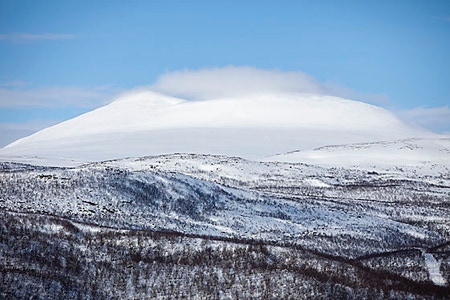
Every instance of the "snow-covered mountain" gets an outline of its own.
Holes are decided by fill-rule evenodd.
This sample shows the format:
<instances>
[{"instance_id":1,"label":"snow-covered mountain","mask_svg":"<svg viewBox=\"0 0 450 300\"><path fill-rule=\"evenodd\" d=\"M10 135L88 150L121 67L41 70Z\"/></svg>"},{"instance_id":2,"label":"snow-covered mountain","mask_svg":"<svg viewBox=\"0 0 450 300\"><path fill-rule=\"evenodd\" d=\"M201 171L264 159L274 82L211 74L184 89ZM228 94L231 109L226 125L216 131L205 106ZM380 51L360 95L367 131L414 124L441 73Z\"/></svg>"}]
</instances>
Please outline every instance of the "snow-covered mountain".
<instances>
[{"instance_id":1,"label":"snow-covered mountain","mask_svg":"<svg viewBox=\"0 0 450 300\"><path fill-rule=\"evenodd\" d=\"M403 122L390 112L368 104L334 97L300 94L266 94L199 101L187 101L149 92L141 92L124 96L110 104L17 141L0 150L0 217L5 220L0 227L0 298L30 298L38 294L45 298L127 299L150 298L285 299L296 298L382 299L387 295L393 299L446 299L450 293L450 208L448 199L450 188L450 139Z\"/></svg>"},{"instance_id":2,"label":"snow-covered mountain","mask_svg":"<svg viewBox=\"0 0 450 300\"><path fill-rule=\"evenodd\" d=\"M435 135L423 129L402 121L389 111L364 103L335 97L306 94L265 94L199 101L188 101L146 91L125 95L110 104L75 118L46 129L12 143L0 150L0 156L40 157L54 159L59 158L72 159L76 162L99 161L126 157L178 153L217 154L254 159L258 159L292 151L309 150L324 146L383 141L392 141L405 138L434 137Z\"/></svg>"}]
</instances>

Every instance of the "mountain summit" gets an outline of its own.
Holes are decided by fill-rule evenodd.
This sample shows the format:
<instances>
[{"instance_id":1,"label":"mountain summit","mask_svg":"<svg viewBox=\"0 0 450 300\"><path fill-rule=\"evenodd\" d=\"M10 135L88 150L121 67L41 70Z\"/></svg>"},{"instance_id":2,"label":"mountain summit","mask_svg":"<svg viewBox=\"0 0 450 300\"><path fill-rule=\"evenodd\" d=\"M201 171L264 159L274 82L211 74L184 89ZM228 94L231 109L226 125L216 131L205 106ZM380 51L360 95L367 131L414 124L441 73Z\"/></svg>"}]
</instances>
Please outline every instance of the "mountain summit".
<instances>
[{"instance_id":1,"label":"mountain summit","mask_svg":"<svg viewBox=\"0 0 450 300\"><path fill-rule=\"evenodd\" d=\"M180 152L210 154L219 154L257 159L295 150L311 150L318 147L343 144L393 140L417 137L430 137L434 134L413 125L407 124L385 109L364 103L331 96L304 94L282 94L270 93L197 101L189 101L147 91L142 91L125 95L105 106L13 142L0 151L2 155L75 158L80 161L93 161L124 157L166 154Z\"/></svg>"}]
</instances>

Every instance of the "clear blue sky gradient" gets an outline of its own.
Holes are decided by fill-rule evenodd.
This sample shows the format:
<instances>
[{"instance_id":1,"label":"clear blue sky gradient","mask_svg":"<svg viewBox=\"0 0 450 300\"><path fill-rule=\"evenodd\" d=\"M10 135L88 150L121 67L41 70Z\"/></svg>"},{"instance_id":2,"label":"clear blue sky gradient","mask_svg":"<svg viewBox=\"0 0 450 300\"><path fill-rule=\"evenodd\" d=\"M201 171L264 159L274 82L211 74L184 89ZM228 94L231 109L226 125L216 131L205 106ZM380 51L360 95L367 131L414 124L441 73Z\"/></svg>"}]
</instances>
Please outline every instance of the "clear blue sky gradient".
<instances>
[{"instance_id":1,"label":"clear blue sky gradient","mask_svg":"<svg viewBox=\"0 0 450 300\"><path fill-rule=\"evenodd\" d=\"M387 1L229 1L42 1L0 0L0 84L9 89L38 89L48 87L74 87L91 88L103 86L119 90L150 84L161 74L174 70L240 65L287 71L302 71L321 81L332 81L362 93L386 94L390 101L381 105L396 110L406 110L418 107L444 107L450 105L450 1L403 0ZM69 106L58 109L30 105L24 108L15 106L13 98L7 106L4 98L0 110L0 123L29 122L35 120L64 120L90 109ZM23 33L47 36L20 38ZM450 130L450 124L448 129L443 127L436 130Z\"/></svg>"}]
</instances>

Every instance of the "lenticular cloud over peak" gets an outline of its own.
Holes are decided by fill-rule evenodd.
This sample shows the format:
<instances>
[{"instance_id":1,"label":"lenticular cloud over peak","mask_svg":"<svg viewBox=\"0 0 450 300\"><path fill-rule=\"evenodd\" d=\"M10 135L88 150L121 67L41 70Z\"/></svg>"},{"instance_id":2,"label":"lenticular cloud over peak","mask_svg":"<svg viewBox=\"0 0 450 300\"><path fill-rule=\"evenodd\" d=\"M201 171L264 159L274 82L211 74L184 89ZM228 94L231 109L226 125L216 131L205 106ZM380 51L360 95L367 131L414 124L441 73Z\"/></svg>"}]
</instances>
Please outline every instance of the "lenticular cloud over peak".
<instances>
[{"instance_id":1,"label":"lenticular cloud over peak","mask_svg":"<svg viewBox=\"0 0 450 300\"><path fill-rule=\"evenodd\" d=\"M325 86L309 75L302 72L296 71L288 72L276 70L266 70L245 66L241 67L229 66L221 68L211 68L196 70L186 70L171 72L160 76L150 88L155 91L165 94L186 99L209 99L233 96L241 96L258 93L269 93L267 92L287 93L330 94Z\"/></svg>"}]
</instances>

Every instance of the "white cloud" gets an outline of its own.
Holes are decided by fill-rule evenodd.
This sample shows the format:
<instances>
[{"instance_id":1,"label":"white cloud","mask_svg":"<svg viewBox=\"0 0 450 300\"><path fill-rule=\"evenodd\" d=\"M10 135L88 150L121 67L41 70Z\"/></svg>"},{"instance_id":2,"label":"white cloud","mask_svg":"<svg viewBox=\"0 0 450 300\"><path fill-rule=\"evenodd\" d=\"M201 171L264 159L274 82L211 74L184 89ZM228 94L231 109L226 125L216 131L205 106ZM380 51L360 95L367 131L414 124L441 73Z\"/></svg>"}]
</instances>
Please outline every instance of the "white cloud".
<instances>
[{"instance_id":1,"label":"white cloud","mask_svg":"<svg viewBox=\"0 0 450 300\"><path fill-rule=\"evenodd\" d=\"M0 130L19 130L36 131L56 124L61 121L57 120L34 120L32 121L16 123L12 122L8 123L0 123Z\"/></svg>"},{"instance_id":2,"label":"white cloud","mask_svg":"<svg viewBox=\"0 0 450 300\"><path fill-rule=\"evenodd\" d=\"M88 88L80 87L54 86L56 87L42 87L36 88L26 82L18 81L10 81L8 82L0 82L0 109L5 108L11 108L16 109L16 113L19 114L20 109L29 109L24 111L24 117L30 118L29 111L30 108L36 112L31 114L32 118L39 118L24 122L20 122L0 123L0 147L4 146L9 143L17 139L28 135L47 127L63 121L60 116L55 119L48 119L49 114L47 109L63 109L72 108L93 109L111 102L120 90L108 86Z\"/></svg>"},{"instance_id":3,"label":"white cloud","mask_svg":"<svg viewBox=\"0 0 450 300\"><path fill-rule=\"evenodd\" d=\"M33 121L17 123L0 123L0 148L20 138L31 134L45 128L56 124L60 122L60 120L33 120Z\"/></svg>"},{"instance_id":4,"label":"white cloud","mask_svg":"<svg viewBox=\"0 0 450 300\"><path fill-rule=\"evenodd\" d=\"M351 89L333 82L328 82L324 84L324 93L330 95L336 96L348 99L361 101L363 102L370 103L378 105L387 104L389 101L389 97L385 94L376 94L360 92Z\"/></svg>"},{"instance_id":5,"label":"white cloud","mask_svg":"<svg viewBox=\"0 0 450 300\"><path fill-rule=\"evenodd\" d=\"M92 109L101 106L110 102L119 91L109 86L89 88L77 87L69 87L61 86L33 88L30 84L20 81L11 81L7 82L0 82L0 109L5 108L12 108L16 109L16 113L22 109L33 109L36 113L31 116L39 119L23 122L0 123L0 148L17 139L31 134L37 131L60 122L64 120L60 116L55 119L49 119L49 114L47 109L52 108L62 108L60 109L75 108ZM30 110L24 110L24 116L28 115Z\"/></svg>"},{"instance_id":6,"label":"white cloud","mask_svg":"<svg viewBox=\"0 0 450 300\"><path fill-rule=\"evenodd\" d=\"M433 107L431 108L419 107L412 109L398 112L399 115L405 119L416 123L424 127L434 131L443 133L450 132L450 110L449 106L443 106L441 107Z\"/></svg>"},{"instance_id":7,"label":"white cloud","mask_svg":"<svg viewBox=\"0 0 450 300\"><path fill-rule=\"evenodd\" d=\"M0 87L11 88L19 88L24 87L28 84L27 83L22 81L14 80L15 81L0 82Z\"/></svg>"},{"instance_id":8,"label":"white cloud","mask_svg":"<svg viewBox=\"0 0 450 300\"><path fill-rule=\"evenodd\" d=\"M76 37L76 35L74 34L68 34L46 33L37 34L29 33L24 33L16 32L14 33L0 34L0 40L5 40L17 42L31 41L52 40L59 40L72 39Z\"/></svg>"},{"instance_id":9,"label":"white cloud","mask_svg":"<svg viewBox=\"0 0 450 300\"><path fill-rule=\"evenodd\" d=\"M8 83L0 84L0 107L13 107L17 108L26 107L63 107L70 106L74 107L91 108L106 104L117 91L108 86L104 87L85 88L81 87L66 87L62 86L34 88L24 88L18 83L14 84Z\"/></svg>"},{"instance_id":10,"label":"white cloud","mask_svg":"<svg viewBox=\"0 0 450 300\"><path fill-rule=\"evenodd\" d=\"M186 70L167 73L159 77L156 82L152 85L152 89L164 93L186 98L195 99L203 99L246 94L257 92L280 91L300 91L313 93L317 93L321 92L320 84L308 75L300 72L285 72L273 70L263 70L250 67L238 67L228 66L230 67L195 70Z\"/></svg>"},{"instance_id":11,"label":"white cloud","mask_svg":"<svg viewBox=\"0 0 450 300\"><path fill-rule=\"evenodd\" d=\"M167 73L160 76L150 88L155 91L177 97L192 99L203 99L242 95L261 92L292 92L322 94L333 95L368 102L387 102L387 97L383 95L377 95L361 93L357 92L334 83L322 83L306 73L295 71L288 72L277 70L267 70L244 66L241 67L231 66L220 68L211 68L196 70L186 70Z\"/></svg>"}]
</instances>

